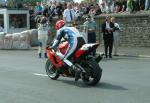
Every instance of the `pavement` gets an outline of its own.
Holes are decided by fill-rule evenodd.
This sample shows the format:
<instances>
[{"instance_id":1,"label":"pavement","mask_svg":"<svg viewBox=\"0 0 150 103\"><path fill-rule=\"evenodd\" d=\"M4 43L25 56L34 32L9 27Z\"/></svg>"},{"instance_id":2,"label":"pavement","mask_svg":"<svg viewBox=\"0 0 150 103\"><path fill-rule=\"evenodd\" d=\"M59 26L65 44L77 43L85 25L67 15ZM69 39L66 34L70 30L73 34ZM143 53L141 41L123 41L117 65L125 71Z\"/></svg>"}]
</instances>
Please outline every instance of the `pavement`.
<instances>
[{"instance_id":1,"label":"pavement","mask_svg":"<svg viewBox=\"0 0 150 103\"><path fill-rule=\"evenodd\" d=\"M139 57L150 58L150 47L119 47L118 50L118 54L119 56L134 57ZM98 50L97 48L97 53L104 53L104 46L102 45L103 46L99 46ZM37 47L32 47L32 50L36 50L39 48Z\"/></svg>"},{"instance_id":2,"label":"pavement","mask_svg":"<svg viewBox=\"0 0 150 103\"><path fill-rule=\"evenodd\" d=\"M150 58L150 47L119 47L118 50L118 55L121 56L135 57L143 57ZM98 48L98 52L104 53L104 48L105 47L101 46Z\"/></svg>"}]
</instances>

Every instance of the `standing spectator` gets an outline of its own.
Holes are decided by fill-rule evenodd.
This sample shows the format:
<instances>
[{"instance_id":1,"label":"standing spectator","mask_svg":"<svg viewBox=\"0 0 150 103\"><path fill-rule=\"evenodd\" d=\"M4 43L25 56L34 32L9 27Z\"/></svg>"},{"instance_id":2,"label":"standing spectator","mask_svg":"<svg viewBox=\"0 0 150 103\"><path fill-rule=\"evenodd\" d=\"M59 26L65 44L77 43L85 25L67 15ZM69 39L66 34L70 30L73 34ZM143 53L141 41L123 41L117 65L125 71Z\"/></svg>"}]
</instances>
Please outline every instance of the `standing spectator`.
<instances>
[{"instance_id":1,"label":"standing spectator","mask_svg":"<svg viewBox=\"0 0 150 103\"><path fill-rule=\"evenodd\" d=\"M102 13L109 13L109 10L106 0L100 0L99 3Z\"/></svg>"},{"instance_id":2,"label":"standing spectator","mask_svg":"<svg viewBox=\"0 0 150 103\"><path fill-rule=\"evenodd\" d=\"M102 13L100 8L98 4L96 4L95 9L95 15L100 15Z\"/></svg>"},{"instance_id":3,"label":"standing spectator","mask_svg":"<svg viewBox=\"0 0 150 103\"><path fill-rule=\"evenodd\" d=\"M94 18L93 20L89 14L88 17L85 19L88 21L84 22L84 26L88 28L86 28L87 30L87 43L96 43L96 21L95 23ZM93 54L94 56L96 53L96 51L94 51Z\"/></svg>"},{"instance_id":4,"label":"standing spectator","mask_svg":"<svg viewBox=\"0 0 150 103\"><path fill-rule=\"evenodd\" d=\"M58 18L58 19L62 19L62 14L63 10L61 2L60 4L59 2L56 6L56 10Z\"/></svg>"},{"instance_id":5,"label":"standing spectator","mask_svg":"<svg viewBox=\"0 0 150 103\"><path fill-rule=\"evenodd\" d=\"M133 13L133 8L134 10L133 5L133 0L127 0L127 11L131 13L132 11Z\"/></svg>"},{"instance_id":6,"label":"standing spectator","mask_svg":"<svg viewBox=\"0 0 150 103\"><path fill-rule=\"evenodd\" d=\"M67 9L65 9L63 14L63 18L65 22L66 26L70 26L74 23L75 23L76 18L76 14L74 10L72 8L72 4L70 3L67 4Z\"/></svg>"},{"instance_id":7,"label":"standing spectator","mask_svg":"<svg viewBox=\"0 0 150 103\"><path fill-rule=\"evenodd\" d=\"M144 10L145 6L145 0L139 0L139 2L140 10Z\"/></svg>"},{"instance_id":8,"label":"standing spectator","mask_svg":"<svg viewBox=\"0 0 150 103\"><path fill-rule=\"evenodd\" d=\"M93 19L94 17L94 16L96 13L95 7L93 6L91 6L91 8L89 12L89 14Z\"/></svg>"},{"instance_id":9,"label":"standing spectator","mask_svg":"<svg viewBox=\"0 0 150 103\"><path fill-rule=\"evenodd\" d=\"M40 6L40 2L35 3L38 5L36 7L35 5L34 13L35 11L35 15L41 15L43 11L42 12L43 9L41 5Z\"/></svg>"},{"instance_id":10,"label":"standing spectator","mask_svg":"<svg viewBox=\"0 0 150 103\"><path fill-rule=\"evenodd\" d=\"M122 3L118 0L116 0L115 5L115 12L117 12L117 13L121 11L122 9Z\"/></svg>"},{"instance_id":11,"label":"standing spectator","mask_svg":"<svg viewBox=\"0 0 150 103\"><path fill-rule=\"evenodd\" d=\"M127 2L128 1L125 0L121 1L122 5L121 13L122 12L126 11L127 6Z\"/></svg>"},{"instance_id":12,"label":"standing spectator","mask_svg":"<svg viewBox=\"0 0 150 103\"><path fill-rule=\"evenodd\" d=\"M48 11L49 15L49 21L52 21L53 17L57 15L56 5L54 4L52 4L49 9Z\"/></svg>"},{"instance_id":13,"label":"standing spectator","mask_svg":"<svg viewBox=\"0 0 150 103\"><path fill-rule=\"evenodd\" d=\"M47 18L48 16L48 10L49 8L47 4L44 8L43 12L43 16L44 14Z\"/></svg>"},{"instance_id":14,"label":"standing spectator","mask_svg":"<svg viewBox=\"0 0 150 103\"><path fill-rule=\"evenodd\" d=\"M54 4L52 4L49 10L49 12L52 17L57 15L56 5Z\"/></svg>"},{"instance_id":15,"label":"standing spectator","mask_svg":"<svg viewBox=\"0 0 150 103\"><path fill-rule=\"evenodd\" d=\"M134 11L139 11L140 10L139 1L140 0L133 0Z\"/></svg>"},{"instance_id":16,"label":"standing spectator","mask_svg":"<svg viewBox=\"0 0 150 103\"><path fill-rule=\"evenodd\" d=\"M114 12L114 1L112 0L107 0L108 10L110 12Z\"/></svg>"},{"instance_id":17,"label":"standing spectator","mask_svg":"<svg viewBox=\"0 0 150 103\"><path fill-rule=\"evenodd\" d=\"M45 2L41 2L42 12L45 10L46 4Z\"/></svg>"},{"instance_id":18,"label":"standing spectator","mask_svg":"<svg viewBox=\"0 0 150 103\"><path fill-rule=\"evenodd\" d=\"M108 50L109 48L109 58L112 58L112 54L113 44L113 36L114 28L114 24L111 22L110 17L106 17L106 21L102 24L102 29L104 42L105 52L105 58L107 58L108 56Z\"/></svg>"},{"instance_id":19,"label":"standing spectator","mask_svg":"<svg viewBox=\"0 0 150 103\"><path fill-rule=\"evenodd\" d=\"M149 10L150 8L150 0L145 0L145 10Z\"/></svg>"},{"instance_id":20,"label":"standing spectator","mask_svg":"<svg viewBox=\"0 0 150 103\"><path fill-rule=\"evenodd\" d=\"M90 10L90 5L89 7L88 3L83 4L85 5L85 10L84 14L88 14Z\"/></svg>"},{"instance_id":21,"label":"standing spectator","mask_svg":"<svg viewBox=\"0 0 150 103\"><path fill-rule=\"evenodd\" d=\"M38 34L39 48L38 52L39 56L40 59L44 53L44 57L47 58L46 48L47 44L48 36L49 27L47 21L48 21L46 17L44 15L41 19L40 24L38 30Z\"/></svg>"},{"instance_id":22,"label":"standing spectator","mask_svg":"<svg viewBox=\"0 0 150 103\"><path fill-rule=\"evenodd\" d=\"M114 22L115 30L113 33L114 42L113 40L114 47L114 56L118 56L118 50L119 42L120 28L119 24L115 21L115 17L113 17L112 16L111 21L113 24Z\"/></svg>"}]
</instances>

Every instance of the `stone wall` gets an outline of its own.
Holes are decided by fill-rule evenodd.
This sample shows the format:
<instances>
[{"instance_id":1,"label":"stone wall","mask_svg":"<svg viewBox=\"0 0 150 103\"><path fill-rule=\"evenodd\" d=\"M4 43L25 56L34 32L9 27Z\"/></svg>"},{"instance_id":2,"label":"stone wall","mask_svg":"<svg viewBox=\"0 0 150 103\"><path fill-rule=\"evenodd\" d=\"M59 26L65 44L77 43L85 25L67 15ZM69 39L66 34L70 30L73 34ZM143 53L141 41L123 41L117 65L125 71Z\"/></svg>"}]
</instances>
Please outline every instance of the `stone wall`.
<instances>
[{"instance_id":1,"label":"stone wall","mask_svg":"<svg viewBox=\"0 0 150 103\"><path fill-rule=\"evenodd\" d=\"M112 16L116 17L117 22L119 23L121 28L124 31L120 33L120 46L138 47L150 47L150 13L145 13L147 14L112 14L108 16ZM99 32L97 34L97 40L101 43L103 43L103 40L101 30L101 25L104 21L106 17L106 15L100 15L102 16L95 17L95 19L98 25L98 30Z\"/></svg>"},{"instance_id":2,"label":"stone wall","mask_svg":"<svg viewBox=\"0 0 150 103\"><path fill-rule=\"evenodd\" d=\"M106 16L112 16L116 17L117 22L119 23L121 28L124 31L120 33L120 46L133 47L150 47L150 11L149 11L145 13L144 12L143 10L142 13L138 12L133 14L124 13L116 14L102 15L95 17L95 20L98 26L97 31L97 41L100 42L101 45L103 45L103 39L101 31L101 26L102 24L105 20ZM86 19L80 19L78 22L79 25L82 25L85 20ZM55 29L52 29L52 32L55 34ZM56 22L55 20L54 23ZM81 27L80 29L82 29Z\"/></svg>"}]
</instances>

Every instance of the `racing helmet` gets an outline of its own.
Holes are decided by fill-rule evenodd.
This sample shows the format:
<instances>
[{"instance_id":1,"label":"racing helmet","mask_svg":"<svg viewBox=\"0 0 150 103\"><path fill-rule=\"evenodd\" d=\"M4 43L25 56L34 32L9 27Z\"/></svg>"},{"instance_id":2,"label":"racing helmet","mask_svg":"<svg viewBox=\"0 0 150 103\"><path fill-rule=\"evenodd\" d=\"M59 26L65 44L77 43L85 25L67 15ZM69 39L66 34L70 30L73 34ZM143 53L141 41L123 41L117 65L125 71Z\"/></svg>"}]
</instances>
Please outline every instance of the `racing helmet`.
<instances>
[{"instance_id":1,"label":"racing helmet","mask_svg":"<svg viewBox=\"0 0 150 103\"><path fill-rule=\"evenodd\" d=\"M55 28L58 30L64 26L65 24L64 20L58 20L55 25Z\"/></svg>"}]
</instances>

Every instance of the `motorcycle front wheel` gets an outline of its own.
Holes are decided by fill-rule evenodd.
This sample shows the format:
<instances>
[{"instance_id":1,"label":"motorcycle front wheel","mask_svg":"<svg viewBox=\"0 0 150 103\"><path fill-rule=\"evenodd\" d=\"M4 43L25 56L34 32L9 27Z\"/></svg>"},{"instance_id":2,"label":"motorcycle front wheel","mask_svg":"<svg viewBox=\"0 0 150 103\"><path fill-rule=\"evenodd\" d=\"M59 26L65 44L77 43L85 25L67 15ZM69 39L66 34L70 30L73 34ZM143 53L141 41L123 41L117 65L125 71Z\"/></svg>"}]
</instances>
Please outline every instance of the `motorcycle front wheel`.
<instances>
[{"instance_id":1,"label":"motorcycle front wheel","mask_svg":"<svg viewBox=\"0 0 150 103\"><path fill-rule=\"evenodd\" d=\"M58 79L59 75L59 73L57 73L57 71L55 67L53 66L49 59L46 61L45 70L46 68L46 73L50 79L51 78L53 80L54 80Z\"/></svg>"},{"instance_id":2,"label":"motorcycle front wheel","mask_svg":"<svg viewBox=\"0 0 150 103\"><path fill-rule=\"evenodd\" d=\"M93 86L97 84L98 84L99 80L100 81L102 74L102 70L98 63L96 61L92 59L88 60L88 62L86 63L86 67L84 67L86 72L87 73L82 74L82 78L83 82L87 85Z\"/></svg>"}]
</instances>

